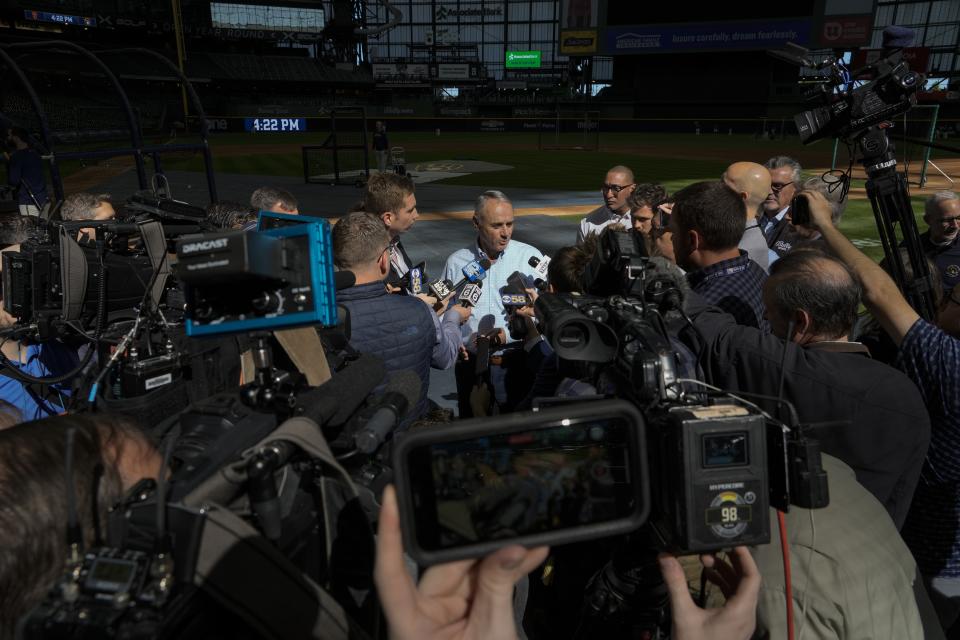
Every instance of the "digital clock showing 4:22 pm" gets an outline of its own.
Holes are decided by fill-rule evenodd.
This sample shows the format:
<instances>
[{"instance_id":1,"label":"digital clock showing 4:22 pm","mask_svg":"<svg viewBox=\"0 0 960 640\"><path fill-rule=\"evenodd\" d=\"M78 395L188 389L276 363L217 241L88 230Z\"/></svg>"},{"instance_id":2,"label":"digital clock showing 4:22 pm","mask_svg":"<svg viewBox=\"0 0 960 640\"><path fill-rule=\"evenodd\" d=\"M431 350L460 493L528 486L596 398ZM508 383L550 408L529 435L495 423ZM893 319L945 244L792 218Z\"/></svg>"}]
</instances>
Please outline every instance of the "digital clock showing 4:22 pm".
<instances>
[{"instance_id":1,"label":"digital clock showing 4:22 pm","mask_svg":"<svg viewBox=\"0 0 960 640\"><path fill-rule=\"evenodd\" d=\"M248 132L305 132L307 129L307 122L305 118L269 118L245 118L245 130Z\"/></svg>"}]
</instances>

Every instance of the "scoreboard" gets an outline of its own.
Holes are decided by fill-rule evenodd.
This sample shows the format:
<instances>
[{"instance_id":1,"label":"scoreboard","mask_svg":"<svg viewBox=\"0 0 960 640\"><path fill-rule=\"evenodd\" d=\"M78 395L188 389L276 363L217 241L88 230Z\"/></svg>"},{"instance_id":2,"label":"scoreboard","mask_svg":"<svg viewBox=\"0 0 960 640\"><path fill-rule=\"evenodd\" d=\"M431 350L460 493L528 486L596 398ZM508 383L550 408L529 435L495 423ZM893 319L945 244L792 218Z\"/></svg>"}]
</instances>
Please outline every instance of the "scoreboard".
<instances>
[{"instance_id":1,"label":"scoreboard","mask_svg":"<svg viewBox=\"0 0 960 640\"><path fill-rule=\"evenodd\" d=\"M305 132L307 129L307 120L304 118L283 118L268 117L264 118L245 118L245 130L248 132Z\"/></svg>"}]
</instances>

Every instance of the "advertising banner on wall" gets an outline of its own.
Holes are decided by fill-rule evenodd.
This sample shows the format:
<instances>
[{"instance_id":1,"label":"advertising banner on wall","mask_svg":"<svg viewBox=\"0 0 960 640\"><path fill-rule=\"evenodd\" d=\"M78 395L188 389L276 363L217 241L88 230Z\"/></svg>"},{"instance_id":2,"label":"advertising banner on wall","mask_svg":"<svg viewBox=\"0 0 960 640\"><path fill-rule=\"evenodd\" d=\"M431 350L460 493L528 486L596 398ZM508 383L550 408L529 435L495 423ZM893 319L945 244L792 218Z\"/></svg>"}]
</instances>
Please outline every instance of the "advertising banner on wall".
<instances>
[{"instance_id":1,"label":"advertising banner on wall","mask_svg":"<svg viewBox=\"0 0 960 640\"><path fill-rule=\"evenodd\" d=\"M470 68L470 63L442 63L437 65L437 78L441 80L466 80L471 79Z\"/></svg>"},{"instance_id":2,"label":"advertising banner on wall","mask_svg":"<svg viewBox=\"0 0 960 640\"><path fill-rule=\"evenodd\" d=\"M560 30L560 46L559 50L562 55L588 55L597 53L599 36L598 32L595 28L591 30Z\"/></svg>"},{"instance_id":3,"label":"advertising banner on wall","mask_svg":"<svg viewBox=\"0 0 960 640\"><path fill-rule=\"evenodd\" d=\"M694 23L665 25L640 25L609 27L604 30L603 40L603 53L612 55L692 51L759 50L781 48L789 42L808 47L811 40L812 19L807 18L739 22Z\"/></svg>"}]
</instances>

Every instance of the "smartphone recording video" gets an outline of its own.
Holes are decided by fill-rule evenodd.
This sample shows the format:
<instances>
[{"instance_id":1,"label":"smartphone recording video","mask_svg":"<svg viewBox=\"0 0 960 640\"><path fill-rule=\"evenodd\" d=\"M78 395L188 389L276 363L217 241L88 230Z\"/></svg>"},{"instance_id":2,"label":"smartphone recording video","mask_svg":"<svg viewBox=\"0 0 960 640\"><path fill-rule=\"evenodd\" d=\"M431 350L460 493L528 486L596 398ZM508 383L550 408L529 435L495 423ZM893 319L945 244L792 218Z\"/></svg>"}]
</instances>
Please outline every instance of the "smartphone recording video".
<instances>
[{"instance_id":1,"label":"smartphone recording video","mask_svg":"<svg viewBox=\"0 0 960 640\"><path fill-rule=\"evenodd\" d=\"M515 543L526 545L559 544L636 530L646 519L649 511L649 490L642 417L631 404L617 400L592 402L500 417L466 421L456 426L411 433L399 442L395 455L395 469L405 542L412 557L423 565L483 555L499 547Z\"/></svg>"}]
</instances>

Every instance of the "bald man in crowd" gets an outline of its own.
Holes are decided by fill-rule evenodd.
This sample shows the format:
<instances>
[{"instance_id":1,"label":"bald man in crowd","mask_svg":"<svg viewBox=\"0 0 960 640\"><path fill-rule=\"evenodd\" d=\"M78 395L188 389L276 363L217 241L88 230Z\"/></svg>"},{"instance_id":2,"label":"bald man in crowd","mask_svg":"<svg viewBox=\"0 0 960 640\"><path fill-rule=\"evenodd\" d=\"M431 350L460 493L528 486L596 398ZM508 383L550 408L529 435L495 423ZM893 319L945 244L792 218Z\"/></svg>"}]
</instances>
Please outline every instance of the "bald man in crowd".
<instances>
[{"instance_id":1,"label":"bald man in crowd","mask_svg":"<svg viewBox=\"0 0 960 640\"><path fill-rule=\"evenodd\" d=\"M620 224L629 229L632 225L630 205L628 201L636 186L634 175L631 169L625 166L618 165L608 170L601 188L601 192L605 204L594 210L581 220L576 243L581 243L589 234L599 234L605 227L615 224Z\"/></svg>"},{"instance_id":2,"label":"bald man in crowd","mask_svg":"<svg viewBox=\"0 0 960 640\"><path fill-rule=\"evenodd\" d=\"M749 257L760 265L765 272L769 272L769 251L766 240L759 226L758 217L762 211L763 204L771 189L771 175L768 169L760 164L752 162L737 162L730 165L723 174L722 180L739 194L746 206L747 214L745 231L738 248L746 251Z\"/></svg>"}]
</instances>

